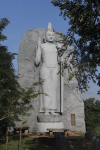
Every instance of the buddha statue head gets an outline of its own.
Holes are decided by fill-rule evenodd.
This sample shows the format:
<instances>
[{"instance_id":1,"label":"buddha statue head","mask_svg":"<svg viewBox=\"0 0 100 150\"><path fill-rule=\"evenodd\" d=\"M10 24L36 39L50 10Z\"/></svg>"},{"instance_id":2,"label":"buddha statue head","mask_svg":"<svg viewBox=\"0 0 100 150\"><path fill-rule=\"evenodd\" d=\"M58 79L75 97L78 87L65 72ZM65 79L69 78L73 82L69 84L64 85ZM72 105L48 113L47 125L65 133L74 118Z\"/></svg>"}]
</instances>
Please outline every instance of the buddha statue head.
<instances>
[{"instance_id":1,"label":"buddha statue head","mask_svg":"<svg viewBox=\"0 0 100 150\"><path fill-rule=\"evenodd\" d=\"M52 29L51 23L49 21L48 26L48 31L46 33L46 41L52 43L53 43L54 39L55 38L54 33Z\"/></svg>"}]
</instances>

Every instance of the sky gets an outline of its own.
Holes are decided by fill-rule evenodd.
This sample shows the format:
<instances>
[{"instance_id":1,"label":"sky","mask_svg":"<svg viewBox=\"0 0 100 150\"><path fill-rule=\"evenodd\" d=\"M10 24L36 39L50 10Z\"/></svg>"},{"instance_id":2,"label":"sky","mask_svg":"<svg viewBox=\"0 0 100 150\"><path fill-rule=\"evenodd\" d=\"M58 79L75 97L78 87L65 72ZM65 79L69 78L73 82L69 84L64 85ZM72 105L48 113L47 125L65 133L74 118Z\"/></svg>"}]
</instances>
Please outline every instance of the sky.
<instances>
[{"instance_id":1,"label":"sky","mask_svg":"<svg viewBox=\"0 0 100 150\"><path fill-rule=\"evenodd\" d=\"M68 18L67 17L65 21L63 18L63 16L59 16L60 12L60 11L59 7L54 7L54 5L50 2L53 0L1 0L0 10L0 19L3 18L7 18L10 22L10 24L3 30L2 34L6 36L7 36L7 40L4 41L0 43L0 44L4 45L8 47L8 51L13 53L17 53L18 55L19 49L19 48L22 36L29 30L31 29L36 30L39 28L42 28L46 29L48 28L48 24L50 21L52 25L52 29L56 29L54 30L59 31L62 33L66 35L67 32L69 27L70 27ZM83 99L87 99L93 97L97 100L100 100L100 96L96 94L99 89L100 91L100 87L93 83L92 81L92 79L88 85L90 86L90 87L87 92L81 94L81 98ZM17 56L15 56L15 58L13 61L14 69L16 70L16 74L17 76L18 69L18 65ZM98 73L97 71L97 76L100 71L100 67L97 67ZM78 38L78 36L75 37Z\"/></svg>"}]
</instances>

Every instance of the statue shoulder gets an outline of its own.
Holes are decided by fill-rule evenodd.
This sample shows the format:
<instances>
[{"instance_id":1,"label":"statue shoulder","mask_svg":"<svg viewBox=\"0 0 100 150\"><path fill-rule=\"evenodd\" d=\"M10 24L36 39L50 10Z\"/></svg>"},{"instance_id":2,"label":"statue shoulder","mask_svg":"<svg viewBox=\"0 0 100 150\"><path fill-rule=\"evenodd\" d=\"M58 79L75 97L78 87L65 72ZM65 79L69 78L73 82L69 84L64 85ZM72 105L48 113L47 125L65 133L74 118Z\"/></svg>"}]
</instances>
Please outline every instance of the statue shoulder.
<instances>
[{"instance_id":1,"label":"statue shoulder","mask_svg":"<svg viewBox=\"0 0 100 150\"><path fill-rule=\"evenodd\" d=\"M54 45L57 50L57 44L54 44Z\"/></svg>"},{"instance_id":2,"label":"statue shoulder","mask_svg":"<svg viewBox=\"0 0 100 150\"><path fill-rule=\"evenodd\" d=\"M41 48L43 48L45 43L42 43L41 46Z\"/></svg>"},{"instance_id":3,"label":"statue shoulder","mask_svg":"<svg viewBox=\"0 0 100 150\"><path fill-rule=\"evenodd\" d=\"M47 43L43 43L40 45L45 45Z\"/></svg>"},{"instance_id":4,"label":"statue shoulder","mask_svg":"<svg viewBox=\"0 0 100 150\"><path fill-rule=\"evenodd\" d=\"M55 48L57 45L58 44L54 44Z\"/></svg>"},{"instance_id":5,"label":"statue shoulder","mask_svg":"<svg viewBox=\"0 0 100 150\"><path fill-rule=\"evenodd\" d=\"M46 43L42 43L41 46L42 47L46 45Z\"/></svg>"},{"instance_id":6,"label":"statue shoulder","mask_svg":"<svg viewBox=\"0 0 100 150\"><path fill-rule=\"evenodd\" d=\"M42 43L41 45L41 49L42 48L47 46L47 43ZM58 46L55 44L52 45L56 48Z\"/></svg>"}]
</instances>

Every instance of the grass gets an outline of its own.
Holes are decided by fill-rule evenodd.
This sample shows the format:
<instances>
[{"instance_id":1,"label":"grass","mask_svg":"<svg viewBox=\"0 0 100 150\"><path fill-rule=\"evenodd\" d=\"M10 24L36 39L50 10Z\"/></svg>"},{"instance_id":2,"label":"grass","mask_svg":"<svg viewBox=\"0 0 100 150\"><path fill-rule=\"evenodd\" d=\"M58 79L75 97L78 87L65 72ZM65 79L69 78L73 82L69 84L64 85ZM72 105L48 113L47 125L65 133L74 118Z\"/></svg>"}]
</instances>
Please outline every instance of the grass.
<instances>
[{"instance_id":1,"label":"grass","mask_svg":"<svg viewBox=\"0 0 100 150\"><path fill-rule=\"evenodd\" d=\"M83 132L75 132L75 133L84 137L85 137L85 133Z\"/></svg>"},{"instance_id":2,"label":"grass","mask_svg":"<svg viewBox=\"0 0 100 150\"><path fill-rule=\"evenodd\" d=\"M75 133L84 137L85 137L85 133L81 132L75 132ZM91 131L96 137L98 134L98 132L96 131Z\"/></svg>"},{"instance_id":3,"label":"grass","mask_svg":"<svg viewBox=\"0 0 100 150\"><path fill-rule=\"evenodd\" d=\"M30 137L29 138L26 134L26 136L22 136L21 141L21 149L19 150L25 150L27 148L30 150L46 150L50 149L48 150L53 150L55 146L55 142L53 138L49 139L44 137L43 139L43 137L41 138L34 139ZM9 150L18 150L19 136L9 136L8 140L8 144ZM6 140L5 136L4 138L0 139L0 150L4 150L3 149L5 146ZM75 132L75 133L84 137L85 135L85 133L81 132ZM51 144L52 142L52 146Z\"/></svg>"},{"instance_id":4,"label":"grass","mask_svg":"<svg viewBox=\"0 0 100 150\"><path fill-rule=\"evenodd\" d=\"M52 150L54 148L54 144L53 140L55 139L51 139L53 141L51 141L50 140L49 138L47 142L46 140L45 138L44 141L42 137L42 140L40 140L37 138L38 139L33 139L30 137L26 136L22 136L21 145L21 149L19 150L25 150L27 148L30 150L48 150L49 147L49 150ZM18 148L19 136L9 136L8 141L8 146L9 150L18 150ZM3 150L4 146L5 148L6 138L5 137L1 139L0 142L0 150ZM51 146L50 143L51 143L53 144ZM50 142L48 144L48 141L50 141Z\"/></svg>"}]
</instances>

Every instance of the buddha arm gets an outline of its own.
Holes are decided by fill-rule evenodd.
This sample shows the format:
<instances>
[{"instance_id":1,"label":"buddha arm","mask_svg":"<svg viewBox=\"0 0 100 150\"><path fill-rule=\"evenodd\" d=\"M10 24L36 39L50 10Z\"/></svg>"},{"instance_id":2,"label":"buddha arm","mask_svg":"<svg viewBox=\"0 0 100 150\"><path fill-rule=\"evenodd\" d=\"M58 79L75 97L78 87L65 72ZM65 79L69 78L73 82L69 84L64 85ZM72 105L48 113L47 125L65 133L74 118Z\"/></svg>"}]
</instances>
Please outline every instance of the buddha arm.
<instances>
[{"instance_id":1,"label":"buddha arm","mask_svg":"<svg viewBox=\"0 0 100 150\"><path fill-rule=\"evenodd\" d=\"M41 46L38 46L38 48L36 48L36 56L35 61L36 65L40 65L39 64L41 60Z\"/></svg>"},{"instance_id":2,"label":"buddha arm","mask_svg":"<svg viewBox=\"0 0 100 150\"><path fill-rule=\"evenodd\" d=\"M57 48L61 48L60 49L62 48L64 51L66 48L61 46L63 46L63 43L57 43ZM61 56L59 56L57 58L59 64L62 60L63 60ZM58 49L58 51L59 51L59 50Z\"/></svg>"},{"instance_id":3,"label":"buddha arm","mask_svg":"<svg viewBox=\"0 0 100 150\"><path fill-rule=\"evenodd\" d=\"M57 56L58 63L62 62L61 61L61 57Z\"/></svg>"}]
</instances>

